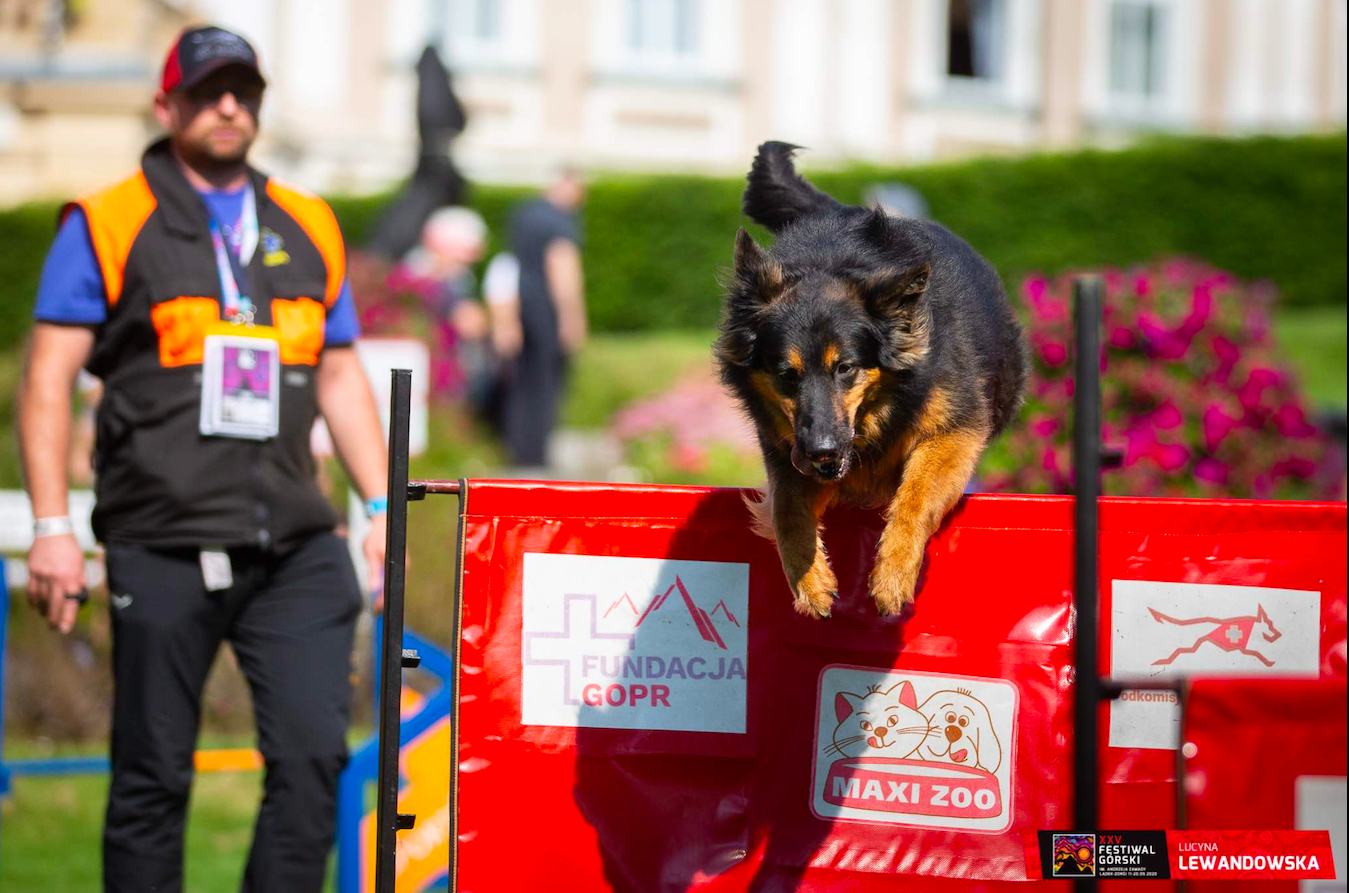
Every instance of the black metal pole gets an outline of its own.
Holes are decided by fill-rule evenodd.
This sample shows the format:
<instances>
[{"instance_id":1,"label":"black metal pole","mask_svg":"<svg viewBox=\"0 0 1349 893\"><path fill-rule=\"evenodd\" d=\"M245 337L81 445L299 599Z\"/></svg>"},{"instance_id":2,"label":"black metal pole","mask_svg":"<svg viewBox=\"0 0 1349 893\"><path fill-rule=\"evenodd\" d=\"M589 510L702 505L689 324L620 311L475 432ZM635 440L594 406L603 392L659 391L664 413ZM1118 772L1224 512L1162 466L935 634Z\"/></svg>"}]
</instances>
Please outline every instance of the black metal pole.
<instances>
[{"instance_id":1,"label":"black metal pole","mask_svg":"<svg viewBox=\"0 0 1349 893\"><path fill-rule=\"evenodd\" d=\"M375 893L395 893L397 831L411 826L410 818L398 815L400 728L400 697L402 688L405 566L406 552L411 374L409 370L396 369L392 371L384 581L384 619L381 667L375 870Z\"/></svg>"},{"instance_id":2,"label":"black metal pole","mask_svg":"<svg viewBox=\"0 0 1349 893\"><path fill-rule=\"evenodd\" d=\"M1075 381L1073 431L1073 464L1075 485L1074 520L1075 683L1074 688L1074 831L1094 832L1097 824L1098 772L1098 707L1101 695L1098 665L1098 502L1100 487L1101 428L1099 371L1102 282L1094 277L1075 280L1073 291L1075 322Z\"/></svg>"}]
</instances>

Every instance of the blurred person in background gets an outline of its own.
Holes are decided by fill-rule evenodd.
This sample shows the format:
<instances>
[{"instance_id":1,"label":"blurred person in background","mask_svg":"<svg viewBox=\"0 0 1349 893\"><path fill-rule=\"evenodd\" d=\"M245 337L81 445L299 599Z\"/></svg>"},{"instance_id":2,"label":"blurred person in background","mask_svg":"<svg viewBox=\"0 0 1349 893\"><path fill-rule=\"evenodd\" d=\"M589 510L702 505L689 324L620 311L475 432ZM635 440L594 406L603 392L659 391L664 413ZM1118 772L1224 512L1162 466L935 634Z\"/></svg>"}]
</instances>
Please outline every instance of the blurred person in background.
<instances>
[{"instance_id":1,"label":"blurred person in background","mask_svg":"<svg viewBox=\"0 0 1349 893\"><path fill-rule=\"evenodd\" d=\"M518 264L518 288L519 350L503 374L502 433L514 465L521 469L546 467L548 438L556 422L569 359L583 346L587 334L578 214L586 190L579 171L564 166L542 196L520 206L513 214L510 231L512 251Z\"/></svg>"},{"instance_id":2,"label":"blurred person in background","mask_svg":"<svg viewBox=\"0 0 1349 893\"><path fill-rule=\"evenodd\" d=\"M68 205L40 281L34 329L19 397L20 445L35 520L28 598L56 630L69 632L87 595L83 558L67 510L71 393L82 366L104 382L96 420L94 530L105 547L113 636L114 707L110 746L112 776L102 841L105 891L180 891L183 877L183 838L204 683L221 642L228 639L252 690L260 750L266 762L264 794L243 883L246 891L320 891L334 831L337 777L346 763L352 642L362 600L345 544L333 532L337 516L318 490L308 438L319 412L374 523L362 547L376 574L383 566L386 453L373 397L352 345L359 331L345 274L345 248L333 213L321 199L267 177L247 164L265 86L256 55L245 39L217 27L184 30L168 53L153 110L168 136L149 146L135 175Z\"/></svg>"},{"instance_id":3,"label":"blurred person in background","mask_svg":"<svg viewBox=\"0 0 1349 893\"><path fill-rule=\"evenodd\" d=\"M474 298L476 283L472 267L484 257L487 238L487 227L481 216L470 208L457 207L442 207L430 214L423 227L420 245L412 250L404 261L406 275L429 283L428 298L431 312L466 340L480 340L487 338L488 320L482 306Z\"/></svg>"},{"instance_id":4,"label":"blurred person in background","mask_svg":"<svg viewBox=\"0 0 1349 893\"><path fill-rule=\"evenodd\" d=\"M490 318L490 335L493 348L498 357L505 361L513 361L521 349L523 336L520 321L519 298L520 265L514 255L508 252L500 252L489 261L484 276L483 291Z\"/></svg>"},{"instance_id":5,"label":"blurred person in background","mask_svg":"<svg viewBox=\"0 0 1349 893\"><path fill-rule=\"evenodd\" d=\"M504 435L503 422L504 392L508 375L521 349L523 336L520 323L519 304L519 264L514 255L508 252L499 252L489 262L483 276L483 296L488 309L490 345L495 364L493 386L486 407L485 417L499 438Z\"/></svg>"},{"instance_id":6,"label":"blurred person in background","mask_svg":"<svg viewBox=\"0 0 1349 893\"><path fill-rule=\"evenodd\" d=\"M436 342L432 360L433 390L463 396L480 414L488 415L498 371L489 340L489 316L476 295L477 283L472 267L484 257L489 232L480 214L466 207L441 207L430 214L423 227L420 244L409 253L389 281L393 290L409 290L420 296L433 322Z\"/></svg>"}]
</instances>

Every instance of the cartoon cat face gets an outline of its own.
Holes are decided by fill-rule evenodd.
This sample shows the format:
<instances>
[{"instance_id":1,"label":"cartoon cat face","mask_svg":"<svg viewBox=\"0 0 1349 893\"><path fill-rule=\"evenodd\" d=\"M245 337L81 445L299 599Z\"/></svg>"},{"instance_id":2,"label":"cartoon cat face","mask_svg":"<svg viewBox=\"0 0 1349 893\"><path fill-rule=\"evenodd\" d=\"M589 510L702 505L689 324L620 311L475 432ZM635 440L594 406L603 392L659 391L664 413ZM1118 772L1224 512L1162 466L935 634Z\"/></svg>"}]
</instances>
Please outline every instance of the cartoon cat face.
<instances>
[{"instance_id":1,"label":"cartoon cat face","mask_svg":"<svg viewBox=\"0 0 1349 893\"><path fill-rule=\"evenodd\" d=\"M884 691L872 690L863 695L841 692L835 697L835 708L838 724L834 731L832 742L825 750L832 755L849 757L870 756L905 758L917 751L931 732L928 721L917 709L915 693L911 682L905 681Z\"/></svg>"},{"instance_id":2,"label":"cartoon cat face","mask_svg":"<svg viewBox=\"0 0 1349 893\"><path fill-rule=\"evenodd\" d=\"M951 763L978 768L995 774L1001 763L1002 751L988 708L965 689L938 691L928 698L919 709L932 726L933 733L922 746L919 756L925 760Z\"/></svg>"}]
</instances>

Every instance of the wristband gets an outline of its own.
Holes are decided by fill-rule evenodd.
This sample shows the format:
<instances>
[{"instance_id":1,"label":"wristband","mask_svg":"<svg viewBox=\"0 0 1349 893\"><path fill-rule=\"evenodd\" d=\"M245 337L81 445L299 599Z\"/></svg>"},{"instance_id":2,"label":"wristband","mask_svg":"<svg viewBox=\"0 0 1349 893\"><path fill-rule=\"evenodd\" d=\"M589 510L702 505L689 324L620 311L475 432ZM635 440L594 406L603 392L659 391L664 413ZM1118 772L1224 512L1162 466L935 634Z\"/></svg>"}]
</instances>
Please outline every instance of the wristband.
<instances>
[{"instance_id":1,"label":"wristband","mask_svg":"<svg viewBox=\"0 0 1349 893\"><path fill-rule=\"evenodd\" d=\"M388 501L387 496L378 496L367 500L364 504L364 508L367 519L372 518L376 515L387 513Z\"/></svg>"},{"instance_id":2,"label":"wristband","mask_svg":"<svg viewBox=\"0 0 1349 893\"><path fill-rule=\"evenodd\" d=\"M55 516L35 519L33 525L33 539L45 537L73 534L74 530L73 523L68 515L66 516Z\"/></svg>"}]
</instances>

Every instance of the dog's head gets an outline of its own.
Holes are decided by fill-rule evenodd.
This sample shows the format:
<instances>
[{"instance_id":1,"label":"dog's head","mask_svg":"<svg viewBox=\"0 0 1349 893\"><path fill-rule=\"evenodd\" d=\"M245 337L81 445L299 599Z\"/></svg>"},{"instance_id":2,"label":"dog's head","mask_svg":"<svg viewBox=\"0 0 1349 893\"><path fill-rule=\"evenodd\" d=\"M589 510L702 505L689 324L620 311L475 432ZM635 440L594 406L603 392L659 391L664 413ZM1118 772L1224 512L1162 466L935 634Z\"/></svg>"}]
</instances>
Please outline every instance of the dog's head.
<instances>
[{"instance_id":1,"label":"dog's head","mask_svg":"<svg viewBox=\"0 0 1349 893\"><path fill-rule=\"evenodd\" d=\"M755 163L746 195L746 211L780 235L772 250L761 247L743 228L738 232L717 352L725 379L742 383L770 421L780 443L790 444L792 465L800 472L828 482L848 473L855 448L877 434L884 421L884 377L902 373L923 361L928 351L930 319L924 299L931 272L930 264L903 242L894 222L881 211L843 207L796 176L789 163L790 147L766 143Z\"/></svg>"},{"instance_id":2,"label":"dog's head","mask_svg":"<svg viewBox=\"0 0 1349 893\"><path fill-rule=\"evenodd\" d=\"M988 707L966 690L941 690L931 696L918 708L938 734L930 737L923 757L936 760L948 760L956 764L976 767L995 774L1002 761L1002 751Z\"/></svg>"}]
</instances>

